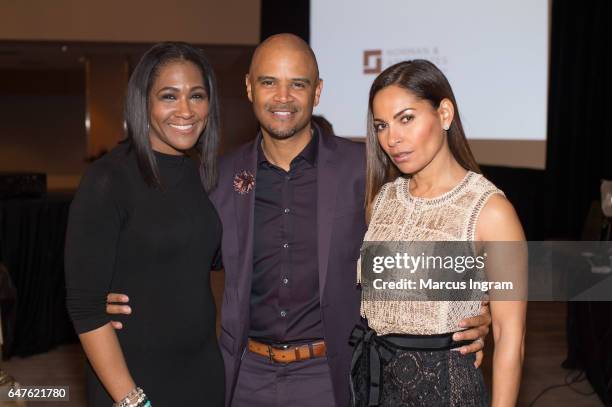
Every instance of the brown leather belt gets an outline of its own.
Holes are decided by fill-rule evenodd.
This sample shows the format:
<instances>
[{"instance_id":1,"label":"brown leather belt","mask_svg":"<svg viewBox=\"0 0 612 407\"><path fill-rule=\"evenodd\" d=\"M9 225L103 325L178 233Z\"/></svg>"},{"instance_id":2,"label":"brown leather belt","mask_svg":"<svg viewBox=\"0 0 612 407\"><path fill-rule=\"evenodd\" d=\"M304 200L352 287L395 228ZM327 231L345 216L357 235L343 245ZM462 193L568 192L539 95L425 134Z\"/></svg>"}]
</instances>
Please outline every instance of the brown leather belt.
<instances>
[{"instance_id":1,"label":"brown leather belt","mask_svg":"<svg viewBox=\"0 0 612 407\"><path fill-rule=\"evenodd\" d=\"M289 363L311 359L311 358L322 357L326 355L326 345L323 340L300 345L289 345L286 347L282 347L274 346L248 338L248 350L254 353L268 358L272 361L279 363Z\"/></svg>"}]
</instances>

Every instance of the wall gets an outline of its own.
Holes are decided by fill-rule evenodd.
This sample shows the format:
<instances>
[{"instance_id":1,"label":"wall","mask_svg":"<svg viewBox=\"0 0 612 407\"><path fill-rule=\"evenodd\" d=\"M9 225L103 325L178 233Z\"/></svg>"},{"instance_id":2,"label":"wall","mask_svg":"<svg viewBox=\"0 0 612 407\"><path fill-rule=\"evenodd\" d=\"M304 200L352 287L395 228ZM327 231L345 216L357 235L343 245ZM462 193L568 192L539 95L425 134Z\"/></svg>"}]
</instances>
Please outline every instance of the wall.
<instances>
[{"instance_id":1,"label":"wall","mask_svg":"<svg viewBox=\"0 0 612 407\"><path fill-rule=\"evenodd\" d=\"M0 171L37 172L53 174L48 180L49 186L61 188L63 184L73 185L78 181L78 177L85 167L85 146L86 142L84 125L85 109L85 71L76 69L63 71L22 71L0 70Z\"/></svg>"},{"instance_id":2,"label":"wall","mask_svg":"<svg viewBox=\"0 0 612 407\"><path fill-rule=\"evenodd\" d=\"M85 64L77 65L73 68L20 70L0 69L0 171L37 172L47 173L49 190L72 190L76 187L87 164L85 159L90 155L87 150L87 133L85 128L86 106L86 79ZM222 130L221 151L227 151L253 137L258 127L245 91L244 76L248 69L254 46L203 46L204 51L216 71L220 97ZM107 81L102 74L97 85L104 86ZM110 119L120 118L120 113L112 113ZM117 100L121 99L123 90L117 90ZM111 63L112 59L108 55L107 62Z\"/></svg>"},{"instance_id":3,"label":"wall","mask_svg":"<svg viewBox=\"0 0 612 407\"><path fill-rule=\"evenodd\" d=\"M482 165L490 165L537 169L546 169L546 141L516 140L469 140L470 147L478 163Z\"/></svg>"},{"instance_id":4,"label":"wall","mask_svg":"<svg viewBox=\"0 0 612 407\"><path fill-rule=\"evenodd\" d=\"M87 149L86 114L87 110L86 89L96 85L86 82L85 61L126 56L132 68L138 59L134 59L133 49L160 41L179 40L202 45L218 75L222 113L223 138L222 149L226 150L253 136L256 128L250 105L244 93L244 77L254 45L259 42L261 0L179 0L172 2L157 0L109 0L102 2L95 0L3 0L0 4L0 130L0 171L44 172L48 174L48 189L71 189L76 186L86 165Z\"/></svg>"},{"instance_id":5,"label":"wall","mask_svg":"<svg viewBox=\"0 0 612 407\"><path fill-rule=\"evenodd\" d=\"M255 44L259 42L260 26L260 0L176 0L172 2L157 0L9 0L3 0L0 4L0 40L88 41L149 42L156 42L168 40L179 40L201 44Z\"/></svg>"}]
</instances>

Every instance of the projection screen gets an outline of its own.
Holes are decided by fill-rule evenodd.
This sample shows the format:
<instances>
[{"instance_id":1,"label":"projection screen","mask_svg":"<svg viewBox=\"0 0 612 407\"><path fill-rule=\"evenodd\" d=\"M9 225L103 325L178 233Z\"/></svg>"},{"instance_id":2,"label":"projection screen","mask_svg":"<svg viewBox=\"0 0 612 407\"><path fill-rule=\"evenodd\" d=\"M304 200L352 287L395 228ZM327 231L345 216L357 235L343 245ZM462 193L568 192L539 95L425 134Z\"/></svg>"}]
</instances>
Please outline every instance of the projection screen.
<instances>
[{"instance_id":1,"label":"projection screen","mask_svg":"<svg viewBox=\"0 0 612 407\"><path fill-rule=\"evenodd\" d=\"M445 74L453 87L468 139L472 141L482 140L484 144L492 142L531 141L525 145L540 146L543 155L545 148L548 86L549 0L522 0L506 1L470 0L461 1L445 0L419 1L391 0L367 1L311 0L311 45L317 56L324 85L321 101L315 112L324 116L333 124L336 134L347 137L364 137L365 131L368 91L373 79L385 68L399 61L422 58L434 62Z\"/></svg>"}]
</instances>

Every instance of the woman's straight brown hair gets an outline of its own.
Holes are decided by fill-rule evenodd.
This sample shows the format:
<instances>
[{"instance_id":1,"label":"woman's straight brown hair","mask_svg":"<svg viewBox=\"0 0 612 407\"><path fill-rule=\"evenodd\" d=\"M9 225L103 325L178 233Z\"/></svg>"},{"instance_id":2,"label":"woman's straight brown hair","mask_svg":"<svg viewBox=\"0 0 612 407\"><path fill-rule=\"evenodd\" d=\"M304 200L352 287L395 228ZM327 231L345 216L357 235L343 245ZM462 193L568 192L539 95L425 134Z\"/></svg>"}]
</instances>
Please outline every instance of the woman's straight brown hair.
<instances>
[{"instance_id":1,"label":"woman's straight brown hair","mask_svg":"<svg viewBox=\"0 0 612 407\"><path fill-rule=\"evenodd\" d=\"M389 158L380 146L374 126L372 104L377 93L388 86L395 85L404 89L419 99L428 101L437 110L442 100L447 99L451 101L454 107L454 117L447 134L447 139L450 151L459 164L465 169L480 173L480 169L469 147L460 118L455 96L447 79L441 71L431 62L417 59L398 63L384 70L374 81L370 88L368 105L366 146L367 152L366 183L366 210L368 221L370 217L374 200L384 184L397 178L401 173Z\"/></svg>"}]
</instances>

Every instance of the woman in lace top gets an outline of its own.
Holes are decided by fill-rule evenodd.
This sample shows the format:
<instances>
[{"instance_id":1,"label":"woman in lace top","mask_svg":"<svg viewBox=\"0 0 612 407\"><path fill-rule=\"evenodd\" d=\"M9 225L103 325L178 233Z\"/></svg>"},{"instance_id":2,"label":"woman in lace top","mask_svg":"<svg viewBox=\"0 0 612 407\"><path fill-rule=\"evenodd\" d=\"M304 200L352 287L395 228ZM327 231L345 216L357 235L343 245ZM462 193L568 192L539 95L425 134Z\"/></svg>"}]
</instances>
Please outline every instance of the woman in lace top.
<instances>
[{"instance_id":1,"label":"woman in lace top","mask_svg":"<svg viewBox=\"0 0 612 407\"><path fill-rule=\"evenodd\" d=\"M442 72L429 61L415 60L392 65L377 77L370 90L368 116L366 203L368 207L369 223L363 248L370 242L433 242L463 242L474 251L481 242L505 241L522 242L525 236L515 211L502 192L482 176L466 141L452 89ZM432 300L407 300L391 295L381 297L369 282L363 281L361 312L368 325L366 329L355 327L351 340L355 347L352 370L352 386L355 405L406 406L489 406L489 398L481 373L474 365L474 356L456 350L462 343L453 340L453 334L460 330L459 320L479 313L480 301L459 301L449 295ZM524 350L526 303L515 297L515 301L490 301L494 338L492 406L515 406L518 394Z\"/></svg>"}]
</instances>

